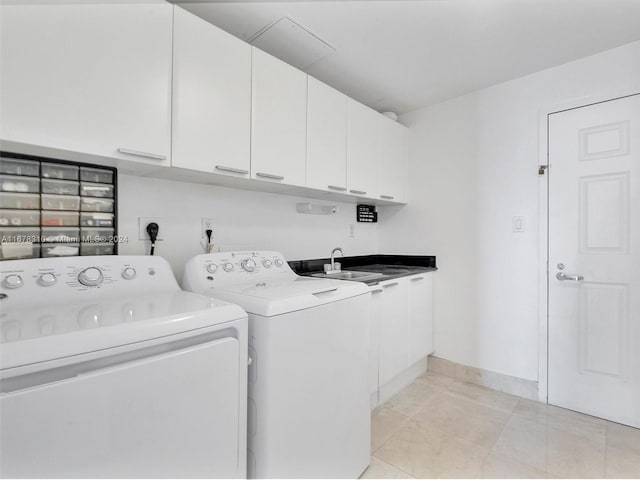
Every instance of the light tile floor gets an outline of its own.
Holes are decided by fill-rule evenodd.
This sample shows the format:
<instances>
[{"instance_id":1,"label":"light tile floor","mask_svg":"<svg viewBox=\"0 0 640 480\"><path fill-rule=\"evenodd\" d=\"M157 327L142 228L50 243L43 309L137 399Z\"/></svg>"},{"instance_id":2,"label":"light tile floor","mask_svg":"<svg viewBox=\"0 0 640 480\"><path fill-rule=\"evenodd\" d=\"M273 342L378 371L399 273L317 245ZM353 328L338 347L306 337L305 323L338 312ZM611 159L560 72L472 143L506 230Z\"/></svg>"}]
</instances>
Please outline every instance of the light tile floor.
<instances>
[{"instance_id":1,"label":"light tile floor","mask_svg":"<svg viewBox=\"0 0 640 480\"><path fill-rule=\"evenodd\" d=\"M372 413L372 462L361 478L640 478L640 430L563 409L524 399L459 381L449 377L428 372Z\"/></svg>"}]
</instances>

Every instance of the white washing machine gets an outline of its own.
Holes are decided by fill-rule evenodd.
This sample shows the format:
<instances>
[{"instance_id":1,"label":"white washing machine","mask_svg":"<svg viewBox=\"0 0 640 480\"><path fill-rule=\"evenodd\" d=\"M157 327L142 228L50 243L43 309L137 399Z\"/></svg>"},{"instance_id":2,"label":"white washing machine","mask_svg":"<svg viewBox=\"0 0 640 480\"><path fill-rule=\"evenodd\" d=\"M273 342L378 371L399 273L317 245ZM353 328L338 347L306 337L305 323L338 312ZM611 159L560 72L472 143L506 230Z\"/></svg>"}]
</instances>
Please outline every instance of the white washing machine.
<instances>
[{"instance_id":1,"label":"white washing machine","mask_svg":"<svg viewBox=\"0 0 640 480\"><path fill-rule=\"evenodd\" d=\"M362 283L300 277L293 272L281 254L274 252L233 252L202 255L192 258L186 265L183 285L185 289L238 304L249 313L249 402L248 469L250 477L265 478L358 478L370 462L369 339L369 321L370 295L368 287Z\"/></svg>"},{"instance_id":2,"label":"white washing machine","mask_svg":"<svg viewBox=\"0 0 640 480\"><path fill-rule=\"evenodd\" d=\"M1 477L67 478L72 477L134 478L245 477L246 471L247 314L238 306L180 290L168 263L160 257L116 256L95 256L6 261L0 263L1 352L0 359Z\"/></svg>"}]
</instances>

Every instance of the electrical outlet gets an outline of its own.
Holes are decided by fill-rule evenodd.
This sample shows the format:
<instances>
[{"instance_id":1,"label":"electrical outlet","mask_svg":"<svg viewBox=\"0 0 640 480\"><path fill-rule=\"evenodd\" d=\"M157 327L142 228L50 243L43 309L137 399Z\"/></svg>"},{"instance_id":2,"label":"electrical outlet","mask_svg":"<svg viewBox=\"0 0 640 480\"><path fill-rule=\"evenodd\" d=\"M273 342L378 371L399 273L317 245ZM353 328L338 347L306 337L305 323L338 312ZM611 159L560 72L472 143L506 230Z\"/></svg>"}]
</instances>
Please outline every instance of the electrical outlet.
<instances>
[{"instance_id":1,"label":"electrical outlet","mask_svg":"<svg viewBox=\"0 0 640 480\"><path fill-rule=\"evenodd\" d=\"M214 219L212 218L206 217L202 217L201 220L201 238L203 239L207 238L206 234L206 230L213 230Z\"/></svg>"},{"instance_id":2,"label":"electrical outlet","mask_svg":"<svg viewBox=\"0 0 640 480\"><path fill-rule=\"evenodd\" d=\"M164 240L164 229L163 218L159 217L139 217L138 240L149 240L149 237L146 228L148 224L154 222L158 224L159 228L157 240Z\"/></svg>"}]
</instances>

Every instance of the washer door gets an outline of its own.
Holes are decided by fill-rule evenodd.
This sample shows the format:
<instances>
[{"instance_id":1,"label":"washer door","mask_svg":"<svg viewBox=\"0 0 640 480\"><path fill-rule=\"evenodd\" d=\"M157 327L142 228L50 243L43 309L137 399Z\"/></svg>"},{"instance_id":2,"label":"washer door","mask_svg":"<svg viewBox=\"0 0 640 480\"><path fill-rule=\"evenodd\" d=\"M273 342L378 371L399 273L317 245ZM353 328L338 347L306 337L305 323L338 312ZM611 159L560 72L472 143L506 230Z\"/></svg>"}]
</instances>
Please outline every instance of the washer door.
<instances>
[{"instance_id":1,"label":"washer door","mask_svg":"<svg viewBox=\"0 0 640 480\"><path fill-rule=\"evenodd\" d=\"M246 469L241 463L240 447L244 433L239 431L240 419L240 344L236 338L223 338L193 346L79 374L71 378L3 394L1 398L1 477L85 477L170 477L175 478L198 477L242 477Z\"/></svg>"}]
</instances>

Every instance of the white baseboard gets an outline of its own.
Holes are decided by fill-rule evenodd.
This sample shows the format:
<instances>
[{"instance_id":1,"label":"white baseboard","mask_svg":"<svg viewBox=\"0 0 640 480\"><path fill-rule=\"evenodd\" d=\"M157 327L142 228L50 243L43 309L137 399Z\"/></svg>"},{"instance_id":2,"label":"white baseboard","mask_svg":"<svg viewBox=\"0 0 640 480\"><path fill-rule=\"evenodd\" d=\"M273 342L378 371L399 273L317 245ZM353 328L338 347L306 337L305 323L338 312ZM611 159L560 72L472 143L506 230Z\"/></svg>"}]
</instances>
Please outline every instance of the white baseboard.
<instances>
[{"instance_id":1,"label":"white baseboard","mask_svg":"<svg viewBox=\"0 0 640 480\"><path fill-rule=\"evenodd\" d=\"M537 401L539 400L538 391L538 383L534 381L511 376L461 364L437 357L428 356L428 370L440 374L455 378L458 380L486 387L491 389Z\"/></svg>"}]
</instances>

